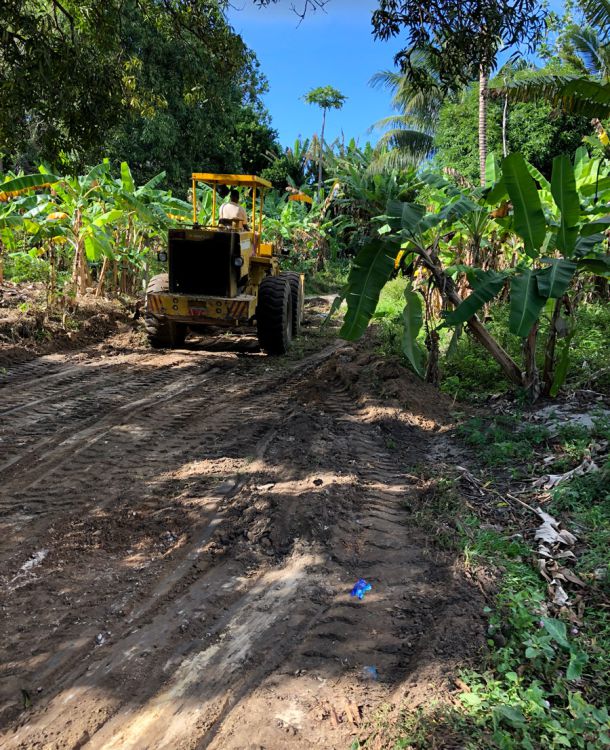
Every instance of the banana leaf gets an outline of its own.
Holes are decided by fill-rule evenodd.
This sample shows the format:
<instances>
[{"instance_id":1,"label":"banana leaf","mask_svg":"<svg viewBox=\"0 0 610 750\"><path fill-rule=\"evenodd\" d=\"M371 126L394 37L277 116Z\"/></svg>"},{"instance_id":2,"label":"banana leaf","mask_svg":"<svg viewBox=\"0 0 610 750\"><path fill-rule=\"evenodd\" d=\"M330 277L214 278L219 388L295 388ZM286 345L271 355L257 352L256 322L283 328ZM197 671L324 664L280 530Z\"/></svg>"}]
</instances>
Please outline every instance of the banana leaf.
<instances>
[{"instance_id":1,"label":"banana leaf","mask_svg":"<svg viewBox=\"0 0 610 750\"><path fill-rule=\"evenodd\" d=\"M574 249L578 235L578 226L581 214L580 203L576 187L574 171L569 156L561 155L554 158L552 171L551 190L553 198L561 213L561 222L557 238L557 248L567 254L571 254Z\"/></svg>"},{"instance_id":2,"label":"banana leaf","mask_svg":"<svg viewBox=\"0 0 610 750\"><path fill-rule=\"evenodd\" d=\"M602 256L596 258L583 258L578 261L578 267L595 275L606 277L610 275L610 255Z\"/></svg>"},{"instance_id":3,"label":"banana leaf","mask_svg":"<svg viewBox=\"0 0 610 750\"><path fill-rule=\"evenodd\" d=\"M436 213L427 213L420 222L420 226L423 230L432 228L446 221L455 221L480 207L465 195L461 195L445 205Z\"/></svg>"},{"instance_id":4,"label":"banana leaf","mask_svg":"<svg viewBox=\"0 0 610 750\"><path fill-rule=\"evenodd\" d=\"M485 168L485 187L490 188L500 180L501 176L500 163L494 152L487 154Z\"/></svg>"},{"instance_id":5,"label":"banana leaf","mask_svg":"<svg viewBox=\"0 0 610 750\"><path fill-rule=\"evenodd\" d=\"M576 242L573 255L577 258L582 258L590 253L599 245L604 241L605 237L601 232L587 236L581 235Z\"/></svg>"},{"instance_id":6,"label":"banana leaf","mask_svg":"<svg viewBox=\"0 0 610 750\"><path fill-rule=\"evenodd\" d=\"M114 209L99 215L91 222L98 227L103 227L110 223L116 223L121 219L126 217L125 212L119 209Z\"/></svg>"},{"instance_id":7,"label":"banana leaf","mask_svg":"<svg viewBox=\"0 0 610 750\"><path fill-rule=\"evenodd\" d=\"M507 273L500 273L493 271L486 271L478 273L476 282L472 284L472 292L457 308L446 315L443 322L442 327L451 326L463 323L472 318L481 307L495 297L502 288L507 277Z\"/></svg>"},{"instance_id":8,"label":"banana leaf","mask_svg":"<svg viewBox=\"0 0 610 750\"><path fill-rule=\"evenodd\" d=\"M405 202L401 204L400 218L401 222L401 228L411 234L415 234L420 231L420 224L426 213L425 207L418 204Z\"/></svg>"},{"instance_id":9,"label":"banana leaf","mask_svg":"<svg viewBox=\"0 0 610 750\"><path fill-rule=\"evenodd\" d=\"M131 193L135 192L135 185L131 171L127 162L121 162L120 168L121 174L121 181L123 190Z\"/></svg>"},{"instance_id":10,"label":"banana leaf","mask_svg":"<svg viewBox=\"0 0 610 750\"><path fill-rule=\"evenodd\" d=\"M406 304L402 314L403 324L402 350L418 375L423 378L424 376L424 363L425 355L421 348L417 342L417 337L423 324L423 320L422 301L420 295L415 292L408 286L404 293Z\"/></svg>"},{"instance_id":11,"label":"banana leaf","mask_svg":"<svg viewBox=\"0 0 610 750\"><path fill-rule=\"evenodd\" d=\"M599 179L595 178L579 187L579 193L584 197L601 196L601 194L606 192L610 187L610 177L601 175Z\"/></svg>"},{"instance_id":12,"label":"banana leaf","mask_svg":"<svg viewBox=\"0 0 610 750\"><path fill-rule=\"evenodd\" d=\"M443 190L448 196L454 196L461 193L460 189L453 183L437 173L428 172L421 175L420 178L423 183L439 190Z\"/></svg>"},{"instance_id":13,"label":"banana leaf","mask_svg":"<svg viewBox=\"0 0 610 750\"><path fill-rule=\"evenodd\" d=\"M0 216L0 229L20 226L23 222L23 217L20 215L16 215Z\"/></svg>"},{"instance_id":14,"label":"banana leaf","mask_svg":"<svg viewBox=\"0 0 610 750\"><path fill-rule=\"evenodd\" d=\"M576 332L576 327L574 327L562 341L560 345L560 351L557 359L553 381L550 389L549 394L553 398L557 396L566 379L568 370L571 346L572 340Z\"/></svg>"},{"instance_id":15,"label":"banana leaf","mask_svg":"<svg viewBox=\"0 0 610 750\"><path fill-rule=\"evenodd\" d=\"M160 183L166 178L166 172L162 171L147 182L143 185L138 188L136 192L136 196L140 197L144 193L155 188Z\"/></svg>"},{"instance_id":16,"label":"banana leaf","mask_svg":"<svg viewBox=\"0 0 610 750\"><path fill-rule=\"evenodd\" d=\"M525 252L531 257L537 257L539 249L544 241L546 234L546 222L538 193L533 179L529 173L524 158L520 153L516 152L505 158L502 165L505 183L511 200L513 204L515 230L524 241Z\"/></svg>"},{"instance_id":17,"label":"banana leaf","mask_svg":"<svg viewBox=\"0 0 610 750\"><path fill-rule=\"evenodd\" d=\"M85 252L88 260L93 261L98 261L102 256L106 255L113 258L112 245L108 236L99 228L91 224L90 233L84 238Z\"/></svg>"},{"instance_id":18,"label":"banana leaf","mask_svg":"<svg viewBox=\"0 0 610 750\"><path fill-rule=\"evenodd\" d=\"M491 189L484 194L484 200L489 205L494 205L500 202L508 196L506 185L503 176Z\"/></svg>"},{"instance_id":19,"label":"banana leaf","mask_svg":"<svg viewBox=\"0 0 610 750\"><path fill-rule=\"evenodd\" d=\"M525 270L512 278L510 296L509 331L520 337L527 337L538 318L546 301L544 297L539 294L538 289L536 274L529 269Z\"/></svg>"},{"instance_id":20,"label":"banana leaf","mask_svg":"<svg viewBox=\"0 0 610 750\"><path fill-rule=\"evenodd\" d=\"M120 198L132 209L141 220L155 226L161 225L162 226L166 225L168 220L167 217L163 211L161 211L161 217L153 211L153 206L144 203L131 194L122 190L119 193Z\"/></svg>"},{"instance_id":21,"label":"banana leaf","mask_svg":"<svg viewBox=\"0 0 610 750\"><path fill-rule=\"evenodd\" d=\"M85 192L89 189L104 176L109 173L110 167L108 160L104 160L102 163L97 165L91 169L87 175L78 179L83 181L81 183L81 187Z\"/></svg>"},{"instance_id":22,"label":"banana leaf","mask_svg":"<svg viewBox=\"0 0 610 750\"><path fill-rule=\"evenodd\" d=\"M364 333L377 306L381 290L393 272L396 253L396 245L377 239L371 241L358 252L349 274L346 293L347 309L343 325L339 334L342 338L352 341L359 339Z\"/></svg>"},{"instance_id":23,"label":"banana leaf","mask_svg":"<svg viewBox=\"0 0 610 750\"><path fill-rule=\"evenodd\" d=\"M525 161L526 166L529 173L539 184L542 189L551 192L551 184L537 168L532 165L529 161Z\"/></svg>"},{"instance_id":24,"label":"banana leaf","mask_svg":"<svg viewBox=\"0 0 610 750\"><path fill-rule=\"evenodd\" d=\"M590 159L587 148L585 146L581 146L576 150L574 162L575 176L577 187L579 187L585 169Z\"/></svg>"},{"instance_id":25,"label":"banana leaf","mask_svg":"<svg viewBox=\"0 0 610 750\"><path fill-rule=\"evenodd\" d=\"M543 262L551 264L546 268L535 272L537 282L538 292L542 297L557 299L563 296L569 287L573 277L577 269L576 263L563 259L544 258Z\"/></svg>"},{"instance_id":26,"label":"banana leaf","mask_svg":"<svg viewBox=\"0 0 610 750\"><path fill-rule=\"evenodd\" d=\"M606 216L594 220L586 224L581 227L581 236L587 237L593 234L603 232L610 228L610 216Z\"/></svg>"},{"instance_id":27,"label":"banana leaf","mask_svg":"<svg viewBox=\"0 0 610 750\"><path fill-rule=\"evenodd\" d=\"M5 194L18 194L23 191L33 189L46 187L59 181L62 178L49 174L30 174L8 180L0 184L0 195Z\"/></svg>"}]
</instances>

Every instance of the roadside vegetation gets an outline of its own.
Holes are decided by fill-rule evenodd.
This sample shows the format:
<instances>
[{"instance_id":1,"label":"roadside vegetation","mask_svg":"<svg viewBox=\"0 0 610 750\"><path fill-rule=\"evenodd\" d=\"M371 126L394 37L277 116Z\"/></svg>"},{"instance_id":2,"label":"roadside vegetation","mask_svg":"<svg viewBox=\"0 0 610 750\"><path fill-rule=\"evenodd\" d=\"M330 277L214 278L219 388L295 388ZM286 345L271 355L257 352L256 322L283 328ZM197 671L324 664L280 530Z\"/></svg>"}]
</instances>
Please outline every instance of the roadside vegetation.
<instances>
[{"instance_id":1,"label":"roadside vegetation","mask_svg":"<svg viewBox=\"0 0 610 750\"><path fill-rule=\"evenodd\" d=\"M57 63L53 81L43 80L37 44L35 4L9 3L0 16L19 38L1 40L0 70L11 73L10 96L0 103L0 285L35 285L43 291L35 315L73 325L66 313L87 298L141 300L149 278L165 269L158 259L168 227L191 222L193 199L199 224L210 222L212 193L201 184L193 197L187 190L193 164L214 171L260 173L274 185L265 198L265 238L285 250L284 268L305 274L308 295L337 295L330 314L340 316L340 337L357 342L373 323L382 355L395 358L453 399L460 464L412 467L423 488L412 508L414 521L442 547L458 553L468 576L486 585L489 649L483 661L457 676L454 702L378 718L367 741L352 747L439 748L580 748L590 750L610 746L610 570L607 553L610 542L610 414L604 405L610 392L610 134L610 5L583 0L559 18L531 0L485 4L487 17L473 27L448 0L421 14L419 2L390 3L373 14L374 33L383 40L403 33L409 44L397 56L403 68L377 73L372 84L390 89L394 113L376 123L383 134L376 145L324 140L326 117L338 117L346 96L327 85L311 90L304 98L322 109L322 131L282 149L260 98L267 85L255 57L226 23L223 3L205 3L207 13L178 2L109 4L95 24L77 3L47 4L44 55ZM70 85L81 95L103 77L109 86L95 88L91 109L53 108L52 86ZM538 50L539 67L528 58L496 68L499 49ZM196 112L207 101L218 120L204 122ZM310 195L312 206L288 199L298 191ZM197 87L202 63L210 75L205 87ZM184 70L178 88L167 70ZM179 142L181 159L164 162ZM232 63L226 70L218 63L220 52ZM186 141L180 140L194 121L198 126ZM25 92L22 65L31 73Z\"/></svg>"},{"instance_id":2,"label":"roadside vegetation","mask_svg":"<svg viewBox=\"0 0 610 750\"><path fill-rule=\"evenodd\" d=\"M610 462L599 446L608 443L610 424L607 415L593 416L590 430L569 422L552 430L536 422L522 424L526 414L464 418L457 431L464 451L464 466L416 467L424 488L411 508L415 519L445 549L460 552L467 575L486 586L489 652L485 664L465 670L455 678L455 700L406 714L388 724L381 716L372 731L372 738L383 737L392 747L424 749L458 746L472 748L602 748L610 744L610 719L607 706L610 642L610 620L607 613L610 573L606 551L610 540ZM566 473L579 468L589 459L596 467L566 480Z\"/></svg>"}]
</instances>

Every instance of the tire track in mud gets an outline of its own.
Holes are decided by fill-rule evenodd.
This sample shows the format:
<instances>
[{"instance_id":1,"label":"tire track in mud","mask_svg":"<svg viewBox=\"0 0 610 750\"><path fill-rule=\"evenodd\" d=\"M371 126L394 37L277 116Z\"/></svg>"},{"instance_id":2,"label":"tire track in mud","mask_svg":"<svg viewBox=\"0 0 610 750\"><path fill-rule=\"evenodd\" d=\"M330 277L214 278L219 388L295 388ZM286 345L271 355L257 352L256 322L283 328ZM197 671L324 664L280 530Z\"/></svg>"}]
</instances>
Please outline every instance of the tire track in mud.
<instances>
[{"instance_id":1,"label":"tire track in mud","mask_svg":"<svg viewBox=\"0 0 610 750\"><path fill-rule=\"evenodd\" d=\"M12 692L25 684L45 686L34 713L22 715L3 741L7 748L227 748L342 747L359 729L359 721L398 693L411 673L419 669L418 686L430 664L450 663L448 635L438 624L469 594L411 527L403 499L410 490L397 455L383 448L378 414L364 407L340 385L320 379L316 368L339 352L332 346L290 367L269 359L267 366L191 352L172 355L176 371L159 376L149 390L179 376L181 385L156 402L152 392L134 407L134 390L127 382L119 389L123 400L105 415L73 420L79 450L69 457L62 432L45 465L54 485L43 487L38 467L33 481L24 462L1 497L8 513L12 504L29 503L37 512L14 509L18 535L42 548L50 529L74 515L139 513L122 547L111 536L105 548L78 547L70 571L61 562L69 553L62 537L35 570L37 576L16 592L15 611L26 611L46 585L54 597L69 597L37 625L23 624L23 635L9 643L3 657L9 689L0 694L0 721L18 715ZM166 550L146 544L132 552L132 535L158 513L164 530L181 519L184 531ZM374 583L362 604L349 598L349 588L361 574ZM404 424L405 446L421 456L429 441ZM361 675L364 666L375 666L380 679L367 682ZM14 573L24 556L14 552L6 557ZM196 377L206 377L206 392L197 390ZM357 705L357 721L344 705ZM95 581L97 592L85 591Z\"/></svg>"}]
</instances>

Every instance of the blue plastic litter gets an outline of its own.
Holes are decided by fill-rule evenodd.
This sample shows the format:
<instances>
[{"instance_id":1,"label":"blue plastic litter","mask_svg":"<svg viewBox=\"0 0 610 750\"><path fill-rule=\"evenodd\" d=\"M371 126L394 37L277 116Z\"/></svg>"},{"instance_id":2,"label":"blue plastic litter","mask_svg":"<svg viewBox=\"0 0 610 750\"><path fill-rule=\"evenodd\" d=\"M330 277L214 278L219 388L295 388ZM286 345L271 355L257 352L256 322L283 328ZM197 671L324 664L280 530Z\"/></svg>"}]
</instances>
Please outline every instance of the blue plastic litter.
<instances>
[{"instance_id":1,"label":"blue plastic litter","mask_svg":"<svg viewBox=\"0 0 610 750\"><path fill-rule=\"evenodd\" d=\"M366 592L371 590L372 587L371 584L367 583L365 579L359 579L353 588L351 592L351 596L356 596L359 600L363 599Z\"/></svg>"},{"instance_id":2,"label":"blue plastic litter","mask_svg":"<svg viewBox=\"0 0 610 750\"><path fill-rule=\"evenodd\" d=\"M379 676L377 670L375 666L364 666L362 672L363 678L369 680L378 680Z\"/></svg>"}]
</instances>

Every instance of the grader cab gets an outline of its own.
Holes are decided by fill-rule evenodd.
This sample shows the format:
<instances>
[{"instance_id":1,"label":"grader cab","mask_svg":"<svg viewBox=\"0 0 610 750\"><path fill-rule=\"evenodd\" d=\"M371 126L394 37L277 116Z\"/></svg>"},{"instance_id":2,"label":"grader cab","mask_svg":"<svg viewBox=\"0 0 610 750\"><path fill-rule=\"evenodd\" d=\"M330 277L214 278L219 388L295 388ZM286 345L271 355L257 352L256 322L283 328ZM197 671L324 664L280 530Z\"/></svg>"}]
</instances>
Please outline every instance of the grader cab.
<instances>
[{"instance_id":1,"label":"grader cab","mask_svg":"<svg viewBox=\"0 0 610 750\"><path fill-rule=\"evenodd\" d=\"M285 354L300 329L303 313L303 276L293 272L280 272L279 253L273 244L262 241L264 195L272 184L257 176L193 173L192 180L193 226L169 229L167 254L168 272L152 278L147 289L145 322L150 344L157 348L182 346L189 329L196 331L211 326L231 328L256 326L260 347L269 354ZM218 186L249 189L251 197L250 215L245 226L238 221L218 220ZM209 227L197 224L197 183L212 185L212 216Z\"/></svg>"}]
</instances>

